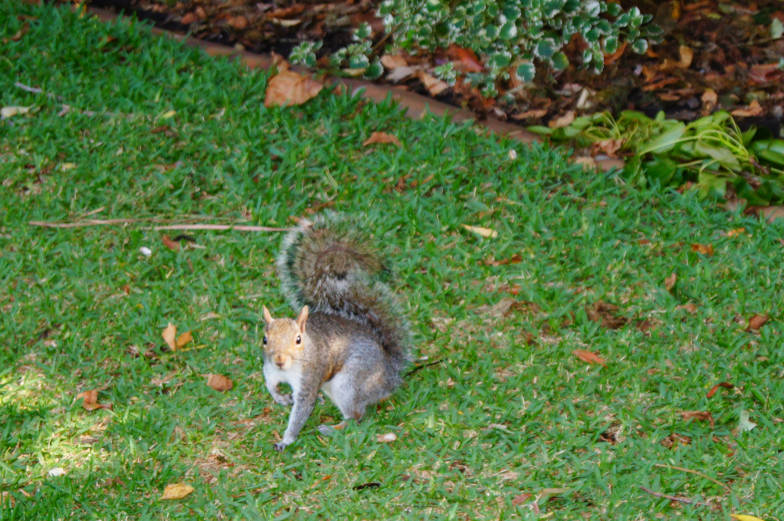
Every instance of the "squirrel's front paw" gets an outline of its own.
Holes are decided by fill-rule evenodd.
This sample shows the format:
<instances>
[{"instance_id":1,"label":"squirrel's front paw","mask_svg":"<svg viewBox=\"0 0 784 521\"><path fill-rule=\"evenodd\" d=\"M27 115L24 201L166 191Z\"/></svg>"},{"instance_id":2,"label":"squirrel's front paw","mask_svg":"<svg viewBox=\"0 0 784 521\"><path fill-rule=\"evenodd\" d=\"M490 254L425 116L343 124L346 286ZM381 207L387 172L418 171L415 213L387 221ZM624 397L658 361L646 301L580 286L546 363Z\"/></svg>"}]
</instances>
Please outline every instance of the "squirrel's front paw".
<instances>
[{"instance_id":1,"label":"squirrel's front paw","mask_svg":"<svg viewBox=\"0 0 784 521\"><path fill-rule=\"evenodd\" d=\"M276 443L273 445L274 449L278 452L282 452L288 445L288 443L284 443L283 441Z\"/></svg>"},{"instance_id":2,"label":"squirrel's front paw","mask_svg":"<svg viewBox=\"0 0 784 521\"><path fill-rule=\"evenodd\" d=\"M275 402L281 405L290 405L293 403L293 399L291 395L292 394L274 394L273 398Z\"/></svg>"}]
</instances>

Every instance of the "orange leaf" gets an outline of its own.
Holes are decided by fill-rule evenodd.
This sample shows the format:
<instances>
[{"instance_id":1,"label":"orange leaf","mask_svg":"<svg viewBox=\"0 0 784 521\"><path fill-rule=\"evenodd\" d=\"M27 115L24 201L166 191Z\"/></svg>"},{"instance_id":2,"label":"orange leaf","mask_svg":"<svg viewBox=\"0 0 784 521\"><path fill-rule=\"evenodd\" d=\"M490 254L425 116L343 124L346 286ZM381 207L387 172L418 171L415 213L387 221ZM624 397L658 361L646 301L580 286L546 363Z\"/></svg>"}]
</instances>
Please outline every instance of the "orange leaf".
<instances>
[{"instance_id":1,"label":"orange leaf","mask_svg":"<svg viewBox=\"0 0 784 521\"><path fill-rule=\"evenodd\" d=\"M669 292L673 289L677 281L677 275L674 271L670 276L666 277L664 281L666 290Z\"/></svg>"},{"instance_id":2,"label":"orange leaf","mask_svg":"<svg viewBox=\"0 0 784 521\"><path fill-rule=\"evenodd\" d=\"M188 484L182 483L174 483L166 486L160 499L161 500L166 500L181 499L187 496L193 492L194 488Z\"/></svg>"},{"instance_id":3,"label":"orange leaf","mask_svg":"<svg viewBox=\"0 0 784 521\"><path fill-rule=\"evenodd\" d=\"M769 319L769 315L765 314L756 314L749 318L748 322L747 331L756 331L760 329Z\"/></svg>"},{"instance_id":4,"label":"orange leaf","mask_svg":"<svg viewBox=\"0 0 784 521\"><path fill-rule=\"evenodd\" d=\"M708 398L712 398L710 397L714 396L718 389L723 387L724 388L730 389L734 388L734 385L728 382L720 382L720 383L713 386L706 396Z\"/></svg>"},{"instance_id":5,"label":"orange leaf","mask_svg":"<svg viewBox=\"0 0 784 521\"><path fill-rule=\"evenodd\" d=\"M383 132L373 132L370 137L363 142L363 146L368 146L372 144L393 144L399 147L403 146L396 136Z\"/></svg>"},{"instance_id":6,"label":"orange leaf","mask_svg":"<svg viewBox=\"0 0 784 521\"><path fill-rule=\"evenodd\" d=\"M752 100L748 107L736 109L731 112L732 115L738 117L751 117L758 116L762 115L764 111L763 109L757 100Z\"/></svg>"},{"instance_id":7,"label":"orange leaf","mask_svg":"<svg viewBox=\"0 0 784 521\"><path fill-rule=\"evenodd\" d=\"M457 69L463 72L471 72L475 73L483 71L483 66L474 51L452 44L447 50L447 56L453 60L457 61L455 65Z\"/></svg>"},{"instance_id":8,"label":"orange leaf","mask_svg":"<svg viewBox=\"0 0 784 521\"><path fill-rule=\"evenodd\" d=\"M709 421L712 427L714 426L715 422L710 411L681 411L679 414L682 416L683 420L687 420L694 419L701 421Z\"/></svg>"},{"instance_id":9,"label":"orange leaf","mask_svg":"<svg viewBox=\"0 0 784 521\"><path fill-rule=\"evenodd\" d=\"M217 391L223 392L232 389L233 383L229 378L222 375L216 374L207 374L207 385Z\"/></svg>"},{"instance_id":10,"label":"orange leaf","mask_svg":"<svg viewBox=\"0 0 784 521\"><path fill-rule=\"evenodd\" d=\"M449 88L449 85L445 82L419 69L416 74L417 77L432 96L437 96Z\"/></svg>"},{"instance_id":11,"label":"orange leaf","mask_svg":"<svg viewBox=\"0 0 784 521\"><path fill-rule=\"evenodd\" d=\"M163 338L171 350L176 350L176 328L173 324L169 323L162 333Z\"/></svg>"},{"instance_id":12,"label":"orange leaf","mask_svg":"<svg viewBox=\"0 0 784 521\"><path fill-rule=\"evenodd\" d=\"M573 354L585 362L591 364L597 364L602 366L606 366L606 361L598 355L590 351L578 349L573 351Z\"/></svg>"},{"instance_id":13,"label":"orange leaf","mask_svg":"<svg viewBox=\"0 0 784 521\"><path fill-rule=\"evenodd\" d=\"M704 255L709 256L713 255L714 249L711 244L703 244L695 243L691 245L691 250Z\"/></svg>"},{"instance_id":14,"label":"orange leaf","mask_svg":"<svg viewBox=\"0 0 784 521\"><path fill-rule=\"evenodd\" d=\"M163 244L169 249L173 251L178 251L180 247L179 243L169 238L168 235L163 235L161 241L162 239Z\"/></svg>"},{"instance_id":15,"label":"orange leaf","mask_svg":"<svg viewBox=\"0 0 784 521\"><path fill-rule=\"evenodd\" d=\"M192 332L188 331L178 336L175 342L175 348L180 349L192 340Z\"/></svg>"},{"instance_id":16,"label":"orange leaf","mask_svg":"<svg viewBox=\"0 0 784 521\"><path fill-rule=\"evenodd\" d=\"M97 401L98 394L98 390L89 390L81 393L77 395L77 398L83 398L83 402L82 405L85 410L92 411L98 409L112 409L112 403L106 404L102 404Z\"/></svg>"},{"instance_id":17,"label":"orange leaf","mask_svg":"<svg viewBox=\"0 0 784 521\"><path fill-rule=\"evenodd\" d=\"M323 89L323 84L310 78L289 70L282 70L269 80L264 103L265 107L292 105L299 105L304 103L317 95Z\"/></svg>"}]
</instances>

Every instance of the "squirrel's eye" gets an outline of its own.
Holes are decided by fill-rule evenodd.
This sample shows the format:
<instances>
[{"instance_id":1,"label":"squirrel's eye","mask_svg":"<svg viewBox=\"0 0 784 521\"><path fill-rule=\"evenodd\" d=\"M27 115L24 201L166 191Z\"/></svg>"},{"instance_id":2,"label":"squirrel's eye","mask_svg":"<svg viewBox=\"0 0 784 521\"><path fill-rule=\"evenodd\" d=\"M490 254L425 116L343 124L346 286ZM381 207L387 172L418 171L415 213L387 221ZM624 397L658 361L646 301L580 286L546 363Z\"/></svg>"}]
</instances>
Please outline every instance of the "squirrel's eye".
<instances>
[{"instance_id":1,"label":"squirrel's eye","mask_svg":"<svg viewBox=\"0 0 784 521\"><path fill-rule=\"evenodd\" d=\"M301 337L299 334L296 338L296 344L301 344Z\"/></svg>"},{"instance_id":2,"label":"squirrel's eye","mask_svg":"<svg viewBox=\"0 0 784 521\"><path fill-rule=\"evenodd\" d=\"M263 338L263 345L267 345L268 341L266 335Z\"/></svg>"}]
</instances>

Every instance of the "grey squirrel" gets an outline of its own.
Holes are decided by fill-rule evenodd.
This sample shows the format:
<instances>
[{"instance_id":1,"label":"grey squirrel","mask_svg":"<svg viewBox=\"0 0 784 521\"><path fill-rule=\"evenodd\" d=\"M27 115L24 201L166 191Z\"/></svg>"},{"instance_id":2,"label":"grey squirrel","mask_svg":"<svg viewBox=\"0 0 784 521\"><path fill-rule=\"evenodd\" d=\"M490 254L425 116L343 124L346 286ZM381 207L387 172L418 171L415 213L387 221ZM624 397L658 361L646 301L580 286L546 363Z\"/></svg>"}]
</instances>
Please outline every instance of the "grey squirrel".
<instances>
[{"instance_id":1,"label":"grey squirrel","mask_svg":"<svg viewBox=\"0 0 784 521\"><path fill-rule=\"evenodd\" d=\"M350 219L334 214L327 214L303 224L285 236L276 262L283 292L293 307L299 311L297 318L273 318L268 309L263 307L265 326L263 341L265 383L274 400L283 405L292 404L288 425L280 442L275 444L275 449L281 451L294 442L314 407L319 390L323 390L341 411L344 421L334 427L320 426L320 432L329 433L344 426L347 419L360 420L367 407L388 397L402 381L401 373L408 361L408 327L385 280L390 275L385 260L370 247L360 228ZM288 383L292 389L292 396L282 395L276 387L281 383Z\"/></svg>"}]
</instances>

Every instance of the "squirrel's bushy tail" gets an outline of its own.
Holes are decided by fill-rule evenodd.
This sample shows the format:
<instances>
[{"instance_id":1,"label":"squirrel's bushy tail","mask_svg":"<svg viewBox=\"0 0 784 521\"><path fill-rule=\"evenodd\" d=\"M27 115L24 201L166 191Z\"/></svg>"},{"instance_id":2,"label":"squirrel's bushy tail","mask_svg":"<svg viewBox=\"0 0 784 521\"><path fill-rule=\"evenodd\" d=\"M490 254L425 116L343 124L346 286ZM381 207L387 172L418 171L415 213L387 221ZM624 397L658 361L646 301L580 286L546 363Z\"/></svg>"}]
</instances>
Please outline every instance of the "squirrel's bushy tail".
<instances>
[{"instance_id":1,"label":"squirrel's bushy tail","mask_svg":"<svg viewBox=\"0 0 784 521\"><path fill-rule=\"evenodd\" d=\"M307 304L312 311L338 314L366 324L374 332L383 348L399 369L408 361L408 328L395 298L386 282L390 273L385 261L372 246L360 227L350 219L336 214L326 214L316 218L312 223L303 224L285 236L277 263L283 291L291 305L297 309Z\"/></svg>"}]
</instances>

